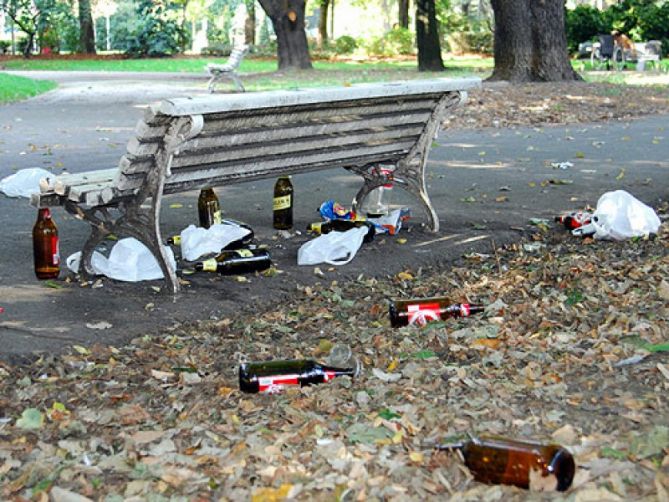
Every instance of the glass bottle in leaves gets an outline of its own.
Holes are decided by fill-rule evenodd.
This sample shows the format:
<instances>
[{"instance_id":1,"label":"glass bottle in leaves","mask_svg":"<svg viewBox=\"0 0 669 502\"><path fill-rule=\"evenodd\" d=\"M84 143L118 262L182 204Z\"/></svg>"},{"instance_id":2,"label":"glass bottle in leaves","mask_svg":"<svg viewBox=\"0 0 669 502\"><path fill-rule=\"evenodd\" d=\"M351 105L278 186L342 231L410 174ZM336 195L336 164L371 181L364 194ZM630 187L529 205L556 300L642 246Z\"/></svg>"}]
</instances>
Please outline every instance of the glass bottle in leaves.
<instances>
[{"instance_id":1,"label":"glass bottle in leaves","mask_svg":"<svg viewBox=\"0 0 669 502\"><path fill-rule=\"evenodd\" d=\"M271 266L271 257L268 249L258 248L239 249L222 251L220 254L213 258L196 263L194 266L196 271L215 272L224 275L238 275L265 270Z\"/></svg>"},{"instance_id":2,"label":"glass bottle in leaves","mask_svg":"<svg viewBox=\"0 0 669 502\"><path fill-rule=\"evenodd\" d=\"M201 190L198 199L198 207L199 225L204 228L208 228L214 224L218 224L222 222L222 214L218 197L212 188L206 188Z\"/></svg>"},{"instance_id":3,"label":"glass bottle in leaves","mask_svg":"<svg viewBox=\"0 0 669 502\"><path fill-rule=\"evenodd\" d=\"M287 230L293 228L293 205L294 201L293 196L293 187L290 176L282 176L276 181L274 189L273 206L273 227L276 229Z\"/></svg>"},{"instance_id":4,"label":"glass bottle in leaves","mask_svg":"<svg viewBox=\"0 0 669 502\"><path fill-rule=\"evenodd\" d=\"M417 298L402 300L396 300L392 301L389 307L389 316L392 327L400 327L410 325L423 325L435 321L458 317L467 317L473 314L484 312L485 307L479 304L459 303L452 303L447 297L432 297L430 298Z\"/></svg>"},{"instance_id":5,"label":"glass bottle in leaves","mask_svg":"<svg viewBox=\"0 0 669 502\"><path fill-rule=\"evenodd\" d=\"M251 393L276 393L287 387L304 386L329 382L340 376L356 377L358 373L358 368L339 368L322 364L312 360L275 360L263 362L242 363L239 368L239 377L240 391Z\"/></svg>"},{"instance_id":6,"label":"glass bottle in leaves","mask_svg":"<svg viewBox=\"0 0 669 502\"><path fill-rule=\"evenodd\" d=\"M565 491L571 486L575 473L575 462L570 452L558 445L521 441L493 436L484 436L460 443L441 445L437 449L448 450L459 449L463 455L465 463L477 481L492 484L507 484L529 489L532 482L560 491Z\"/></svg>"},{"instance_id":7,"label":"glass bottle in leaves","mask_svg":"<svg viewBox=\"0 0 669 502\"><path fill-rule=\"evenodd\" d=\"M47 208L39 208L38 213L37 220L33 228L33 244L35 273L38 279L42 280L53 279L58 277L60 270L59 237L57 228L52 218L51 211Z\"/></svg>"}]
</instances>

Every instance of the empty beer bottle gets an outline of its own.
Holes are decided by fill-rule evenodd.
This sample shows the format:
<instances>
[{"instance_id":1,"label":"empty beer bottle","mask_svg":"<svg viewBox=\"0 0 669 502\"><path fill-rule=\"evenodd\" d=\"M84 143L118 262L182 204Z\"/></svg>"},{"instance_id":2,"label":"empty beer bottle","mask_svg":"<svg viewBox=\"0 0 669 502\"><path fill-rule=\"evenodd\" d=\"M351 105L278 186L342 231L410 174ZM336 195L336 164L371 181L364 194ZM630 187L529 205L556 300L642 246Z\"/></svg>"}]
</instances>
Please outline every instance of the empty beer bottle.
<instances>
[{"instance_id":1,"label":"empty beer bottle","mask_svg":"<svg viewBox=\"0 0 669 502\"><path fill-rule=\"evenodd\" d=\"M432 297L432 298L397 300L392 301L389 307L389 316L392 327L400 327L410 325L423 325L429 322L443 320L456 317L467 317L473 314L483 312L485 307L483 305L462 303L451 304L447 298L443 297Z\"/></svg>"},{"instance_id":2,"label":"empty beer bottle","mask_svg":"<svg viewBox=\"0 0 669 502\"><path fill-rule=\"evenodd\" d=\"M289 176L282 176L277 180L274 188L273 209L273 227L276 229L287 230L293 228L293 186Z\"/></svg>"},{"instance_id":3,"label":"empty beer bottle","mask_svg":"<svg viewBox=\"0 0 669 502\"><path fill-rule=\"evenodd\" d=\"M53 279L58 277L60 269L59 241L57 228L52 218L50 209L46 208L40 208L38 212L37 220L33 228L33 244L35 273L37 278L41 280Z\"/></svg>"},{"instance_id":4,"label":"empty beer bottle","mask_svg":"<svg viewBox=\"0 0 669 502\"><path fill-rule=\"evenodd\" d=\"M239 369L239 377L240 391L251 393L272 393L280 391L287 386L303 386L328 382L336 377L346 375L352 377L356 377L358 373L358 368L340 368L323 365L313 360L277 360L264 362L242 363Z\"/></svg>"},{"instance_id":5,"label":"empty beer bottle","mask_svg":"<svg viewBox=\"0 0 669 502\"><path fill-rule=\"evenodd\" d=\"M368 242L372 241L376 232L376 228L373 224L363 220L352 220L334 219L328 221L312 223L307 228L308 232L319 234L326 234L332 231L344 232L351 229L365 226L368 227L368 232L365 236L363 242Z\"/></svg>"},{"instance_id":6,"label":"empty beer bottle","mask_svg":"<svg viewBox=\"0 0 669 502\"><path fill-rule=\"evenodd\" d=\"M196 271L216 272L223 275L236 275L265 270L271 266L271 258L268 250L260 248L246 249L227 250L222 252L213 258L196 263L194 267Z\"/></svg>"},{"instance_id":7,"label":"empty beer bottle","mask_svg":"<svg viewBox=\"0 0 669 502\"><path fill-rule=\"evenodd\" d=\"M205 188L207 189L202 189L198 198L198 206L199 224L201 227L208 228L213 224L222 222L222 215L219 200L214 191L213 188Z\"/></svg>"},{"instance_id":8,"label":"empty beer bottle","mask_svg":"<svg viewBox=\"0 0 669 502\"><path fill-rule=\"evenodd\" d=\"M388 214L390 207L390 197L393 187L393 169L385 167L379 166L373 169L377 174L385 179L388 183L376 188L369 193L365 202L365 213L368 218L377 218L382 217Z\"/></svg>"},{"instance_id":9,"label":"empty beer bottle","mask_svg":"<svg viewBox=\"0 0 669 502\"><path fill-rule=\"evenodd\" d=\"M463 454L465 463L477 481L492 484L506 484L513 485L523 488L529 488L531 471L537 471L543 478L554 474L556 481L556 490L565 492L570 486L573 480L575 472L575 462L570 452L557 444L544 444L532 442L524 442L493 436L485 436L480 438L474 438L466 442L437 446L442 450L459 449Z\"/></svg>"}]
</instances>

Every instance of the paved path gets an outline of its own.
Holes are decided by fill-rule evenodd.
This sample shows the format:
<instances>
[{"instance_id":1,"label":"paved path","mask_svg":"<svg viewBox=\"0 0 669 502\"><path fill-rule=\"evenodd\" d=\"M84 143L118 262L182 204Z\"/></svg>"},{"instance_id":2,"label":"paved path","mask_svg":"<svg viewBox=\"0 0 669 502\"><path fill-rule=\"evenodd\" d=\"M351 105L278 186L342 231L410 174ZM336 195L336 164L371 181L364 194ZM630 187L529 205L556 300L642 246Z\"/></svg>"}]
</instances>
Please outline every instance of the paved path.
<instances>
[{"instance_id":1,"label":"paved path","mask_svg":"<svg viewBox=\"0 0 669 502\"><path fill-rule=\"evenodd\" d=\"M669 121L664 115L628 122L560 127L443 131L431 153L429 167L429 191L440 214L442 230L436 237L419 228L424 216L417 210L406 245L387 236L363 248L352 263L335 271L321 266L325 277L314 274L314 267L296 267L296 253L305 236L284 240L271 229L271 179L217 190L227 216L250 223L261 240L270 244L275 263L283 273L272 278L252 277L246 283L210 275L187 276L191 283L177 299L157 294L151 286L161 286L161 282L133 284L102 280L99 288L64 282L61 289L49 289L33 277L31 231L36 211L23 199L11 199L0 195L0 308L0 357L18 358L36 351L58 351L74 343L120 344L138 335L163 333L176 322L252 315L255 310L298 292L300 286L323 284L364 274L381 276L424 265L451 263L467 251L491 252L492 246L517 239L530 217L551 217L560 211L596 203L599 194L622 187L652 205L669 197ZM30 75L59 80L59 89L25 102L0 107L0 179L19 169L38 166L60 173L115 167L145 105L161 98L205 93L206 76L122 74L31 72ZM316 207L328 197L348 203L357 190L360 180L342 170L331 173L317 173L295 176L297 229L317 219ZM195 193L172 195L164 206L164 234L176 233L196 220ZM87 226L56 209L63 258L78 250L87 236ZM565 171L549 167L554 161L571 161L575 166ZM412 204L411 198L394 192L394 202ZM561 185L548 183L551 179L571 182ZM97 330L103 320L112 327Z\"/></svg>"}]
</instances>

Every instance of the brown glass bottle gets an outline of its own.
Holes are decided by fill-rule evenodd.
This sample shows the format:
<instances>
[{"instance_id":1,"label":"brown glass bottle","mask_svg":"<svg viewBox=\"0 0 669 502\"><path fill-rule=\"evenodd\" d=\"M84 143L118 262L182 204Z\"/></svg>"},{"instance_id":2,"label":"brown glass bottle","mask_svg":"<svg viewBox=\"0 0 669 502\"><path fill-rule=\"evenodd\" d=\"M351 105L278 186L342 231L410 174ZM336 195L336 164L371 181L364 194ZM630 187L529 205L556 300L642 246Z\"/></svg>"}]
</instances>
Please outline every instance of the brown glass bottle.
<instances>
[{"instance_id":1,"label":"brown glass bottle","mask_svg":"<svg viewBox=\"0 0 669 502\"><path fill-rule=\"evenodd\" d=\"M58 278L60 270L59 240L57 228L52 218L50 209L46 208L40 208L38 212L37 220L33 228L33 244L35 273L38 279L42 280Z\"/></svg>"},{"instance_id":2,"label":"brown glass bottle","mask_svg":"<svg viewBox=\"0 0 669 502\"><path fill-rule=\"evenodd\" d=\"M273 227L276 229L287 230L293 228L293 206L294 202L293 193L293 186L289 176L283 176L277 179L274 189L273 204Z\"/></svg>"},{"instance_id":3,"label":"brown glass bottle","mask_svg":"<svg viewBox=\"0 0 669 502\"><path fill-rule=\"evenodd\" d=\"M221 223L222 221L222 215L219 200L214 191L213 188L205 188L207 189L202 189L198 198L198 207L199 225L204 228L209 228L212 224Z\"/></svg>"},{"instance_id":4,"label":"brown glass bottle","mask_svg":"<svg viewBox=\"0 0 669 502\"><path fill-rule=\"evenodd\" d=\"M239 366L239 377L240 391L251 393L270 393L277 392L288 386L303 386L328 382L336 377L344 375L352 377L357 376L357 368L339 368L323 365L312 360L277 360L265 362L244 363Z\"/></svg>"},{"instance_id":5,"label":"brown glass bottle","mask_svg":"<svg viewBox=\"0 0 669 502\"><path fill-rule=\"evenodd\" d=\"M336 219L328 221L313 223L306 228L308 232L319 234L326 234L332 231L344 232L351 229L365 226L369 229L363 241L364 242L368 242L372 241L376 233L376 229L373 224L363 220L351 220Z\"/></svg>"},{"instance_id":6,"label":"brown glass bottle","mask_svg":"<svg viewBox=\"0 0 669 502\"><path fill-rule=\"evenodd\" d=\"M260 248L255 248L251 249L247 249L227 250L222 252L214 258L199 262L194 265L196 271L216 272L223 275L236 275L265 270L271 266L271 258L268 250Z\"/></svg>"},{"instance_id":7,"label":"brown glass bottle","mask_svg":"<svg viewBox=\"0 0 669 502\"><path fill-rule=\"evenodd\" d=\"M410 325L423 325L429 322L443 320L456 317L467 317L473 314L483 312L485 306L477 304L472 304L460 303L452 304L446 297L419 298L392 301L389 307L389 316L392 327L400 327Z\"/></svg>"},{"instance_id":8,"label":"brown glass bottle","mask_svg":"<svg viewBox=\"0 0 669 502\"><path fill-rule=\"evenodd\" d=\"M559 445L530 442L524 442L493 436L472 439L460 445L440 446L439 449L461 449L467 466L476 480L484 483L513 485L523 488L529 488L530 482L530 472L534 470L539 472L543 477L554 475L557 481L556 489L563 492L569 488L573 480L575 472L575 463L571 454Z\"/></svg>"}]
</instances>

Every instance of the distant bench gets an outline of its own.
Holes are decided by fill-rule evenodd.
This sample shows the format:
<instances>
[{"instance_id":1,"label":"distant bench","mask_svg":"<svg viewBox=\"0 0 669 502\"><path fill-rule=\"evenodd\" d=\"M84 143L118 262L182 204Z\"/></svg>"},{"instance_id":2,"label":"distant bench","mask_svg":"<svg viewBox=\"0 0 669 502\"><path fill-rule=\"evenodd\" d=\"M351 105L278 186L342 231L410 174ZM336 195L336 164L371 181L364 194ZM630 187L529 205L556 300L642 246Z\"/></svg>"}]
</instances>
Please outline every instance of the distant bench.
<instances>
[{"instance_id":1,"label":"distant bench","mask_svg":"<svg viewBox=\"0 0 669 502\"><path fill-rule=\"evenodd\" d=\"M445 112L465 99L467 89L480 86L479 78L441 79L355 85L350 87L249 93L165 100L147 110L116 169L61 175L43 185L41 193L33 195L31 202L35 207L62 206L70 213L91 224L92 231L82 250L82 274L90 274L93 249L109 234L132 236L143 242L156 257L173 292L179 292L179 281L165 254L160 228L160 215L162 195L285 175L343 167L363 177L364 183L353 201L354 208L362 203L370 191L388 182L374 167L379 164L394 165L393 183L416 196L427 214L429 227L436 232L439 227L438 216L428 197L424 176L428 152ZM150 208L142 206L150 199Z\"/></svg>"}]
</instances>

